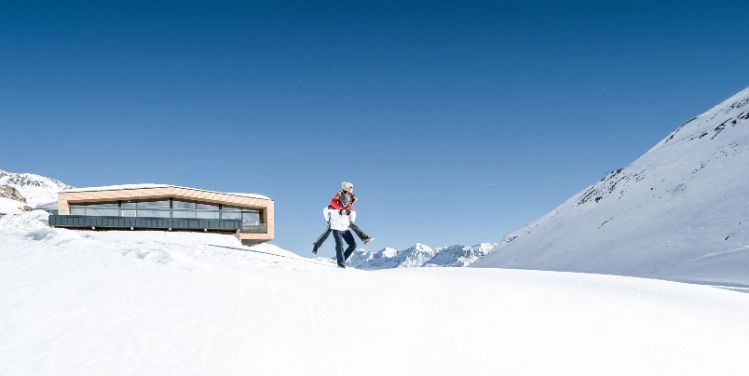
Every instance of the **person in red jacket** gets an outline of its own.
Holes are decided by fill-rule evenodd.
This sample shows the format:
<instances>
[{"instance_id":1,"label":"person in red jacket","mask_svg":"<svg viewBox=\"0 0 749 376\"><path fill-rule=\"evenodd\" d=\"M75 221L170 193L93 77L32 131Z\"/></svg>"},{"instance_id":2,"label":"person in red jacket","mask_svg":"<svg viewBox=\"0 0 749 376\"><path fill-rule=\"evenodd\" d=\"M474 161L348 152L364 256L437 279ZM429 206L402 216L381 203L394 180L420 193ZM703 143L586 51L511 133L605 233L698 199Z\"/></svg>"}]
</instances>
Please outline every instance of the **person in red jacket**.
<instances>
[{"instance_id":1,"label":"person in red jacket","mask_svg":"<svg viewBox=\"0 0 749 376\"><path fill-rule=\"evenodd\" d=\"M313 253L318 253L316 252L332 231L336 244L336 256L339 267L345 267L344 263L351 255L356 247L356 243L349 229L354 231L364 244L370 243L374 238L367 235L355 224L356 216L354 205L356 197L353 193L353 184L343 181L341 190L336 194L329 204L323 211L324 217L328 225L327 229L313 245ZM344 252L343 248L343 242L345 241L348 247Z\"/></svg>"},{"instance_id":2,"label":"person in red jacket","mask_svg":"<svg viewBox=\"0 0 749 376\"><path fill-rule=\"evenodd\" d=\"M370 243L375 238L370 236L365 233L355 224L356 212L353 204L356 202L357 198L353 193L353 184L348 182L342 182L342 189L334 196L328 208L338 210L340 214L345 214L350 216L349 225L350 229L354 231L364 244Z\"/></svg>"}]
</instances>

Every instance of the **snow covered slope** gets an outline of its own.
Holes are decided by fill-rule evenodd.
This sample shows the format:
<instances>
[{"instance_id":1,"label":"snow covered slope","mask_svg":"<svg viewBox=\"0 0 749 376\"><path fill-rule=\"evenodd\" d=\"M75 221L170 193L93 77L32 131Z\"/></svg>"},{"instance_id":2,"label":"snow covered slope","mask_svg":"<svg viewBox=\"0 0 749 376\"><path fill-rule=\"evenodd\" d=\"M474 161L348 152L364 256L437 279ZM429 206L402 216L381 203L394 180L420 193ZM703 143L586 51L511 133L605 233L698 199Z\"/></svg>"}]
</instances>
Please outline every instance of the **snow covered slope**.
<instances>
[{"instance_id":1,"label":"snow covered slope","mask_svg":"<svg viewBox=\"0 0 749 376\"><path fill-rule=\"evenodd\" d=\"M58 192L64 189L70 189L72 187L58 180L34 174L26 173L13 173L0 170L0 185L8 185L18 190L23 196L30 207L35 207L38 205L56 201Z\"/></svg>"},{"instance_id":2,"label":"snow covered slope","mask_svg":"<svg viewBox=\"0 0 749 376\"><path fill-rule=\"evenodd\" d=\"M23 202L2 197L0 197L0 215L11 214L16 214L20 213L28 206Z\"/></svg>"},{"instance_id":3,"label":"snow covered slope","mask_svg":"<svg viewBox=\"0 0 749 376\"><path fill-rule=\"evenodd\" d=\"M0 375L329 375L638 375L744 375L748 365L744 351L749 345L749 295L710 287L623 277L549 272L464 268L403 268L376 272L342 269L269 246L244 248L230 235L194 233L72 231L46 227L45 213L38 211L0 218Z\"/></svg>"},{"instance_id":4,"label":"snow covered slope","mask_svg":"<svg viewBox=\"0 0 749 376\"><path fill-rule=\"evenodd\" d=\"M384 269L402 267L460 267L467 266L493 251L497 245L493 243L483 243L471 246L456 245L447 247L434 248L418 243L412 247L402 250L397 250L393 248L385 248L379 251L368 251L360 248L354 253L349 261L352 266L362 269Z\"/></svg>"},{"instance_id":5,"label":"snow covered slope","mask_svg":"<svg viewBox=\"0 0 749 376\"><path fill-rule=\"evenodd\" d=\"M629 275L711 283L749 285L749 89L745 89L727 100L681 126L641 157L625 168L613 171L536 222L510 235L495 252L476 262L474 266L570 271Z\"/></svg>"}]
</instances>

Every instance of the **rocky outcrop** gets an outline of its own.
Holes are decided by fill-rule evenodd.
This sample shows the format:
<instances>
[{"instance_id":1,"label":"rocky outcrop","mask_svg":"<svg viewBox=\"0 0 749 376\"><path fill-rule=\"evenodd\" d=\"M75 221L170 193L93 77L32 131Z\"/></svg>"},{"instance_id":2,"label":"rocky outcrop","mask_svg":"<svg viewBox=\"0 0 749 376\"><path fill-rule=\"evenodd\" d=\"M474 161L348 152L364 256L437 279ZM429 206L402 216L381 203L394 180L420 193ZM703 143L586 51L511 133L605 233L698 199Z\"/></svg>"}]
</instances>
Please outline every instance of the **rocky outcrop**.
<instances>
[{"instance_id":1,"label":"rocky outcrop","mask_svg":"<svg viewBox=\"0 0 749 376\"><path fill-rule=\"evenodd\" d=\"M9 185L0 185L0 197L6 198L17 201L21 202L26 203L26 200L19 190Z\"/></svg>"}]
</instances>

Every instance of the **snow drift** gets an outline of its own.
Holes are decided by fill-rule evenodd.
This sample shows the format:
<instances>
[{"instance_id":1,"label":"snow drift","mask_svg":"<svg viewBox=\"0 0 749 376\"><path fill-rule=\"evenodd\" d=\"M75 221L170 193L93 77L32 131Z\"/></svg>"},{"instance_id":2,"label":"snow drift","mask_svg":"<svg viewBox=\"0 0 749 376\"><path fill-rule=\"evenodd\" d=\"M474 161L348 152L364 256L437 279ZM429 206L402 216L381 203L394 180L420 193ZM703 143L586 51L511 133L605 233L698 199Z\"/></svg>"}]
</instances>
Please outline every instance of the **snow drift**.
<instances>
[{"instance_id":1,"label":"snow drift","mask_svg":"<svg viewBox=\"0 0 749 376\"><path fill-rule=\"evenodd\" d=\"M20 201L14 200L8 198L0 197L0 216L8 214L18 214L25 210L27 207L25 203Z\"/></svg>"},{"instance_id":2,"label":"snow drift","mask_svg":"<svg viewBox=\"0 0 749 376\"><path fill-rule=\"evenodd\" d=\"M625 168L612 171L597 183L587 188L536 222L508 236L496 251L476 262L474 266L604 273L731 285L749 285L749 154L749 87L681 126L641 157Z\"/></svg>"},{"instance_id":3,"label":"snow drift","mask_svg":"<svg viewBox=\"0 0 749 376\"><path fill-rule=\"evenodd\" d=\"M44 212L38 211L0 218L0 375L122 375L145 374L174 375L373 375L396 374L421 375L528 375L573 374L742 375L746 370L745 348L749 345L749 294L679 283L610 276L514 270L462 268L413 268L371 272L338 269L329 263L303 258L270 245L246 248L230 235L194 233L72 231L46 227Z\"/></svg>"}]
</instances>

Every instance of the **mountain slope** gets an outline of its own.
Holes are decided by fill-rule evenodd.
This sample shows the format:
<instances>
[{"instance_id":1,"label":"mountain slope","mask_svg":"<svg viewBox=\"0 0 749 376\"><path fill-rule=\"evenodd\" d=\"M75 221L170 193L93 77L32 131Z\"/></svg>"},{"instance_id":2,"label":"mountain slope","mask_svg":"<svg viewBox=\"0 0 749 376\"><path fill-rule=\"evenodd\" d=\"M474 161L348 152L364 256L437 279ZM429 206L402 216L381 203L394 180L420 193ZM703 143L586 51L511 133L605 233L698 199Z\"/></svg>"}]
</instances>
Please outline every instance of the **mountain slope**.
<instances>
[{"instance_id":1,"label":"mountain slope","mask_svg":"<svg viewBox=\"0 0 749 376\"><path fill-rule=\"evenodd\" d=\"M57 200L57 193L62 190L72 188L72 187L58 180L34 174L26 173L14 173L0 170L0 186L4 185L16 189L23 197L26 203L31 207L35 207L39 205L52 202Z\"/></svg>"},{"instance_id":2,"label":"mountain slope","mask_svg":"<svg viewBox=\"0 0 749 376\"><path fill-rule=\"evenodd\" d=\"M471 268L404 268L373 273L347 269L294 255L269 245L243 248L232 235L144 231L76 231L46 227L44 211L0 217L0 375L327 375L602 375L744 375L746 368L745 350L749 345L749 294L672 282L600 275Z\"/></svg>"},{"instance_id":3,"label":"mountain slope","mask_svg":"<svg viewBox=\"0 0 749 376\"><path fill-rule=\"evenodd\" d=\"M476 262L474 266L570 271L629 275L725 284L749 285L749 132L749 87L681 126L641 157L625 168L613 171L536 222L508 236L497 251Z\"/></svg>"}]
</instances>

